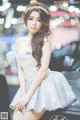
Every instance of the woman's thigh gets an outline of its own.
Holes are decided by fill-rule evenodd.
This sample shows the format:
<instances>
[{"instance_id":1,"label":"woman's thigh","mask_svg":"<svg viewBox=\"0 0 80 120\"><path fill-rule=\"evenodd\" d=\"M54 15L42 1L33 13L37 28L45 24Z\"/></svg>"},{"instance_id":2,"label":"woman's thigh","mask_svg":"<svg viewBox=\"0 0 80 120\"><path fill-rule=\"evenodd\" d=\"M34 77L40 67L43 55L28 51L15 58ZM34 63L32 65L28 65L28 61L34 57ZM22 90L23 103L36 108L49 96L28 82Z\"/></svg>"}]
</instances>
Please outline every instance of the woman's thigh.
<instances>
[{"instance_id":1,"label":"woman's thigh","mask_svg":"<svg viewBox=\"0 0 80 120\"><path fill-rule=\"evenodd\" d=\"M24 119L27 120L39 120L43 115L46 111L47 110L43 110L39 113L37 113L32 110L28 111L26 111L24 115Z\"/></svg>"},{"instance_id":2,"label":"woman's thigh","mask_svg":"<svg viewBox=\"0 0 80 120\"><path fill-rule=\"evenodd\" d=\"M22 112L17 110L15 111L14 111L13 115L13 119L11 120L23 120L24 116ZM25 119L24 118L24 120L25 120Z\"/></svg>"}]
</instances>

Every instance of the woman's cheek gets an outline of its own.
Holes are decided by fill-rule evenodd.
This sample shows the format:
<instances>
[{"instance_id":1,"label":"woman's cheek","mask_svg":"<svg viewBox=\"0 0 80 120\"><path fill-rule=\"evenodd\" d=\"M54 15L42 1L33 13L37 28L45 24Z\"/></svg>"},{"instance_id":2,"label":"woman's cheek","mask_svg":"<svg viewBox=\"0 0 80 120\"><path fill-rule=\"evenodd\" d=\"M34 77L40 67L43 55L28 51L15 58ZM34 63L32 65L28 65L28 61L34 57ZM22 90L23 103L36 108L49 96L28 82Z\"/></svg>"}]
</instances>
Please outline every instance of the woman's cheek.
<instances>
[{"instance_id":1,"label":"woman's cheek","mask_svg":"<svg viewBox=\"0 0 80 120\"><path fill-rule=\"evenodd\" d=\"M30 25L30 21L27 21L26 24L27 27L31 26Z\"/></svg>"}]
</instances>

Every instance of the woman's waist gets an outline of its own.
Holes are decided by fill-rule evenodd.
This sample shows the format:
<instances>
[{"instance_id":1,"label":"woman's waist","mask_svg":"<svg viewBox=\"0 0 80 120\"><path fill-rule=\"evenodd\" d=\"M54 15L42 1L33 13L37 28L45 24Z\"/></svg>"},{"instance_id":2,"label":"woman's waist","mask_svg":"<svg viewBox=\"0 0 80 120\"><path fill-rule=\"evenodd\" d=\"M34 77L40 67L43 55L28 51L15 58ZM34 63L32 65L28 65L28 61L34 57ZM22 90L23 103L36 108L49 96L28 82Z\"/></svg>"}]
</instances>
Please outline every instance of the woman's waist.
<instances>
[{"instance_id":1,"label":"woman's waist","mask_svg":"<svg viewBox=\"0 0 80 120\"><path fill-rule=\"evenodd\" d=\"M26 80L28 80L32 81L36 76L39 70L38 68L33 68L35 69L31 69L24 71L24 73ZM48 75L52 72L51 71L49 68L48 71L45 77L46 79L47 75Z\"/></svg>"},{"instance_id":2,"label":"woman's waist","mask_svg":"<svg viewBox=\"0 0 80 120\"><path fill-rule=\"evenodd\" d=\"M34 77L37 73L38 72L38 68L37 67L33 67L35 68L24 69L24 74L26 79L30 79Z\"/></svg>"}]
</instances>

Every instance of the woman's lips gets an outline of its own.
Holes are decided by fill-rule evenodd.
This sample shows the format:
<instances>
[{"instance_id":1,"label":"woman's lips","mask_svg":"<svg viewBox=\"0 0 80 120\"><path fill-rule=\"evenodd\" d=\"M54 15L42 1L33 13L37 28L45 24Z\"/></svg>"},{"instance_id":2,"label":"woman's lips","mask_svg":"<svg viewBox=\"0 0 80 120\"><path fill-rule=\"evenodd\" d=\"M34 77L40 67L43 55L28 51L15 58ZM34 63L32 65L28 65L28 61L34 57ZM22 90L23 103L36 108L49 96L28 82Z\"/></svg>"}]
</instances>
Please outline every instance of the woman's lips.
<instances>
[{"instance_id":1,"label":"woman's lips","mask_svg":"<svg viewBox=\"0 0 80 120\"><path fill-rule=\"evenodd\" d=\"M37 29L35 27L31 27L31 29Z\"/></svg>"}]
</instances>

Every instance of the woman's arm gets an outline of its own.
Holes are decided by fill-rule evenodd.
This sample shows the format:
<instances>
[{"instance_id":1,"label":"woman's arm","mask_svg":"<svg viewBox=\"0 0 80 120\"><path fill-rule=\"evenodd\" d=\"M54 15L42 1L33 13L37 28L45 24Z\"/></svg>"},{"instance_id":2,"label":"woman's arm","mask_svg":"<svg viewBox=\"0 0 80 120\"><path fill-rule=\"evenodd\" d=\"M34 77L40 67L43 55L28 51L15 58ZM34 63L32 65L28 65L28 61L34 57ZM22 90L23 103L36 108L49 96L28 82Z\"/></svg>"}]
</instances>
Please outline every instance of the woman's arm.
<instances>
[{"instance_id":1,"label":"woman's arm","mask_svg":"<svg viewBox=\"0 0 80 120\"><path fill-rule=\"evenodd\" d=\"M17 59L18 71L18 76L20 87L22 94L23 95L25 95L25 79L24 75L23 70L19 62L19 59ZM21 42L21 40L17 40L16 43L16 52L19 53L19 49Z\"/></svg>"},{"instance_id":2,"label":"woman's arm","mask_svg":"<svg viewBox=\"0 0 80 120\"><path fill-rule=\"evenodd\" d=\"M35 78L35 80L33 80L33 82L31 86L26 95L27 102L29 100L35 91L43 80L46 75L48 71L49 61L50 63L51 49L51 44L50 39L49 41L46 37L44 40L44 44L42 50L42 55L41 62L41 66Z\"/></svg>"}]
</instances>

